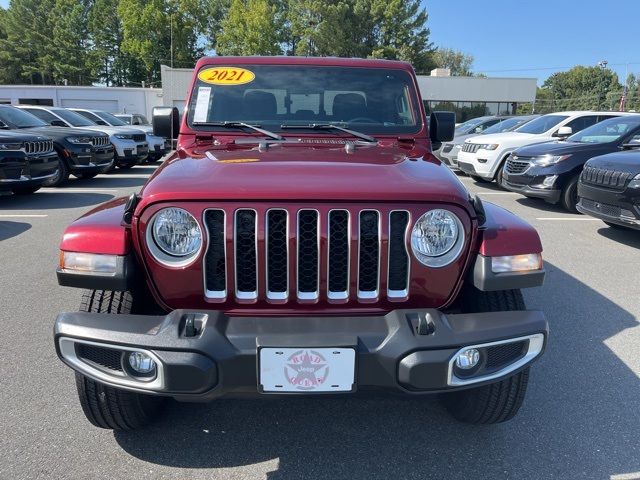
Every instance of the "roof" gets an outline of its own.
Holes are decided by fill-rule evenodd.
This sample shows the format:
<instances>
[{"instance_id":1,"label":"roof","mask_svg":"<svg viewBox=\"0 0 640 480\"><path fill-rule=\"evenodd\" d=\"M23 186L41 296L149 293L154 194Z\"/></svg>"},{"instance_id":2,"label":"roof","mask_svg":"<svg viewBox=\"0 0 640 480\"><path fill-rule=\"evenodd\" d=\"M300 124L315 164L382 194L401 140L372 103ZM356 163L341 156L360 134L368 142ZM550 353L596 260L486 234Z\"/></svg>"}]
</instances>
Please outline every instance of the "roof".
<instances>
[{"instance_id":1,"label":"roof","mask_svg":"<svg viewBox=\"0 0 640 480\"><path fill-rule=\"evenodd\" d=\"M412 65L408 62L392 60L376 59L349 58L335 57L313 57L291 56L214 56L201 58L196 65L196 70L206 65L220 65L225 64L232 65L236 64L271 65L300 65L323 66L335 66L369 68L391 68L409 70L413 69Z\"/></svg>"}]
</instances>

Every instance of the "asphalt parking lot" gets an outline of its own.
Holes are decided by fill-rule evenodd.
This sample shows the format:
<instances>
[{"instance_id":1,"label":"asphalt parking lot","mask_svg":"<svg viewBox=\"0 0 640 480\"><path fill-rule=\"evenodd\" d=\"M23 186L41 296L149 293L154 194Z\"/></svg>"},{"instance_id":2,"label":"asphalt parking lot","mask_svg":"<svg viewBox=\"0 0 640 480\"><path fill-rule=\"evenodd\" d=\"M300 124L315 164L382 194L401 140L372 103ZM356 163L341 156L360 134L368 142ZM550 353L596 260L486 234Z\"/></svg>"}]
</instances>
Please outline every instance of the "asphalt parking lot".
<instances>
[{"instance_id":1,"label":"asphalt parking lot","mask_svg":"<svg viewBox=\"0 0 640 480\"><path fill-rule=\"evenodd\" d=\"M506 207L532 223L542 236L548 273L545 287L524 292L529 307L546 311L552 333L547 353L533 368L528 394L520 414L510 423L482 428L457 423L432 399L409 399L401 397L268 400L223 400L208 404L171 404L162 421L140 432L120 433L96 429L85 420L76 397L72 371L58 361L52 344L52 324L57 312L77 309L81 292L57 286L54 272L60 236L68 223L98 203L136 191L155 167L140 166L87 181L71 180L66 188L44 189L29 197L0 197L0 317L3 323L0 332L0 479L175 478L219 479L244 478L295 479L553 478L640 479L640 232L615 231L596 219L562 212L557 208L460 177L467 187L484 199Z\"/></svg>"}]
</instances>

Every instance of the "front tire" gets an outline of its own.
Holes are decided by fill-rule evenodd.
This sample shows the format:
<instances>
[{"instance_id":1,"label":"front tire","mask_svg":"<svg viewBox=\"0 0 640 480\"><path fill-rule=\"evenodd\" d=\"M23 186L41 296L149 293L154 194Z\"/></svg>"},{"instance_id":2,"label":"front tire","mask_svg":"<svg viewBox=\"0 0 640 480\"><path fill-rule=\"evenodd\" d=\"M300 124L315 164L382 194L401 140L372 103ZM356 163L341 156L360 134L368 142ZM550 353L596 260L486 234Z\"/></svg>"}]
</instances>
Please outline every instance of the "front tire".
<instances>
[{"instance_id":1,"label":"front tire","mask_svg":"<svg viewBox=\"0 0 640 480\"><path fill-rule=\"evenodd\" d=\"M576 207L578 200L577 191L577 187L579 178L578 174L570 179L562 191L560 201L561 206L568 211L572 213L580 213Z\"/></svg>"},{"instance_id":2,"label":"front tire","mask_svg":"<svg viewBox=\"0 0 640 480\"><path fill-rule=\"evenodd\" d=\"M521 407L525 396L529 377L529 367L499 382L449 393L441 395L441 401L450 414L459 421L474 424L492 424L508 421L516 415ZM526 306L520 290L512 290L485 292L479 290L469 285L460 295L459 309L464 313L474 313L505 311L525 310Z\"/></svg>"},{"instance_id":3,"label":"front tire","mask_svg":"<svg viewBox=\"0 0 640 480\"><path fill-rule=\"evenodd\" d=\"M45 181L42 186L49 187L57 187L61 186L68 181L70 175L70 171L68 166L66 162L60 153L58 153L58 170L55 176Z\"/></svg>"},{"instance_id":4,"label":"front tire","mask_svg":"<svg viewBox=\"0 0 640 480\"><path fill-rule=\"evenodd\" d=\"M143 427L160 417L167 398L131 392L104 385L76 372L76 384L78 396L83 412L90 423L100 428L118 430L131 430ZM131 313L144 306L137 304L131 292L121 292L97 290L84 292L79 311L88 312L123 314Z\"/></svg>"}]
</instances>

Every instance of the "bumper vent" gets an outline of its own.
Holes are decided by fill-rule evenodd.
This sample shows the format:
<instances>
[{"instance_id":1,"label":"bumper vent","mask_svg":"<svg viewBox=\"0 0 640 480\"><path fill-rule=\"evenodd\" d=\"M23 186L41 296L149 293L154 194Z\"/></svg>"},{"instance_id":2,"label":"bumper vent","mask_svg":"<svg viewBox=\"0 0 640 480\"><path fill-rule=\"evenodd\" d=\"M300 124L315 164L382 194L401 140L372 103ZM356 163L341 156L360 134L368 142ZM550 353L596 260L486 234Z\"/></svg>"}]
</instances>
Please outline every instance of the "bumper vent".
<instances>
[{"instance_id":1,"label":"bumper vent","mask_svg":"<svg viewBox=\"0 0 640 480\"><path fill-rule=\"evenodd\" d=\"M520 342L508 343L506 344L489 347L486 352L487 356L486 369L491 370L498 369L515 361L525 354L528 346L528 341L522 341Z\"/></svg>"},{"instance_id":2,"label":"bumper vent","mask_svg":"<svg viewBox=\"0 0 640 480\"><path fill-rule=\"evenodd\" d=\"M123 352L119 350L92 345L87 344L77 343L76 346L76 353L79 358L85 361L87 361L112 371L123 372L122 361L122 356Z\"/></svg>"}]
</instances>

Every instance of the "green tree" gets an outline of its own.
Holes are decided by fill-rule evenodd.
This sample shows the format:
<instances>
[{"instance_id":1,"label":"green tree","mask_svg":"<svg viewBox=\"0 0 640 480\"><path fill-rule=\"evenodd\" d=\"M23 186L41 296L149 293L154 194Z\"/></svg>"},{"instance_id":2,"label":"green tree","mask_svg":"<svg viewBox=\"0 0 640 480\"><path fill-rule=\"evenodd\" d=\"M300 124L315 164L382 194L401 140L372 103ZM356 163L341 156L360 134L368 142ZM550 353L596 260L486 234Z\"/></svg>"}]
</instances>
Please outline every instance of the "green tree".
<instances>
[{"instance_id":1,"label":"green tree","mask_svg":"<svg viewBox=\"0 0 640 480\"><path fill-rule=\"evenodd\" d=\"M472 67L475 58L472 55L468 54L448 48L438 48L434 53L434 61L436 65L436 68L445 68L449 69L452 76L473 76Z\"/></svg>"},{"instance_id":2,"label":"green tree","mask_svg":"<svg viewBox=\"0 0 640 480\"><path fill-rule=\"evenodd\" d=\"M221 29L217 37L216 52L221 55L277 55L282 54L281 43L283 39L282 35L283 27L282 15L276 4L271 4L266 0L232 0L226 16L220 24Z\"/></svg>"},{"instance_id":3,"label":"green tree","mask_svg":"<svg viewBox=\"0 0 640 480\"><path fill-rule=\"evenodd\" d=\"M545 104L552 104L554 111L563 110L610 109L616 110L623 90L616 73L606 68L577 66L567 71L553 74L544 82L542 89L549 93L549 99L545 99Z\"/></svg>"}]
</instances>

